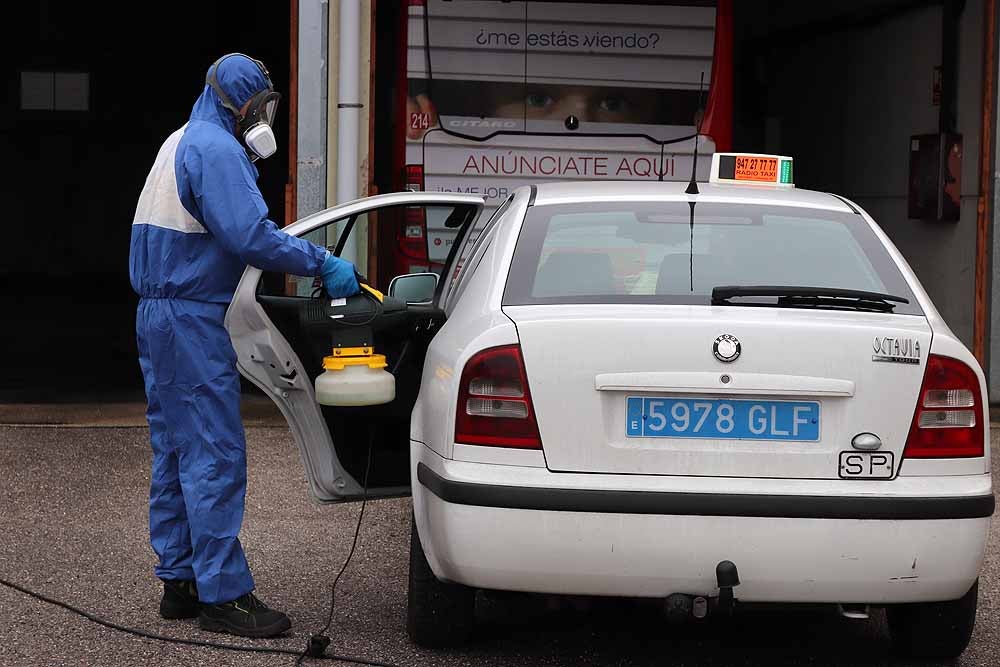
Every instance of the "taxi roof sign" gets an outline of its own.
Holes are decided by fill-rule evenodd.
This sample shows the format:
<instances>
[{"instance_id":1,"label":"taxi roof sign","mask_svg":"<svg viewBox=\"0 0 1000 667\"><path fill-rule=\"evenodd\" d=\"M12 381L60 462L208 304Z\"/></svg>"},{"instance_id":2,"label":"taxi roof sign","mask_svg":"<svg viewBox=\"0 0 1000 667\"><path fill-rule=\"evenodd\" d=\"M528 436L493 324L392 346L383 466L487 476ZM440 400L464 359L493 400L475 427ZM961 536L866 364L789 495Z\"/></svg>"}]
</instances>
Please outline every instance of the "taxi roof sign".
<instances>
[{"instance_id":1,"label":"taxi roof sign","mask_svg":"<svg viewBox=\"0 0 1000 667\"><path fill-rule=\"evenodd\" d=\"M713 153L709 183L769 185L783 187L794 187L793 174L793 159L787 156L743 153Z\"/></svg>"}]
</instances>

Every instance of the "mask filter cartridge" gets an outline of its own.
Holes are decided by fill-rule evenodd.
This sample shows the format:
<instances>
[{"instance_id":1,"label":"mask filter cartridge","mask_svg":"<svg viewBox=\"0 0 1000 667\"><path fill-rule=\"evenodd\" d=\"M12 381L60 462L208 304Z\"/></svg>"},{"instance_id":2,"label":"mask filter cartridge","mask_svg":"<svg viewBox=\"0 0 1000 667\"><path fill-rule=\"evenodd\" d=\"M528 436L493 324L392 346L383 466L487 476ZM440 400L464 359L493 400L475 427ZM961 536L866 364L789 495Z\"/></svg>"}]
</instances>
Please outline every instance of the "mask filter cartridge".
<instances>
[{"instance_id":1,"label":"mask filter cartridge","mask_svg":"<svg viewBox=\"0 0 1000 667\"><path fill-rule=\"evenodd\" d=\"M249 128L244 135L244 141L247 147L258 157L262 159L268 158L276 152L277 144L273 131L269 125L262 123Z\"/></svg>"}]
</instances>

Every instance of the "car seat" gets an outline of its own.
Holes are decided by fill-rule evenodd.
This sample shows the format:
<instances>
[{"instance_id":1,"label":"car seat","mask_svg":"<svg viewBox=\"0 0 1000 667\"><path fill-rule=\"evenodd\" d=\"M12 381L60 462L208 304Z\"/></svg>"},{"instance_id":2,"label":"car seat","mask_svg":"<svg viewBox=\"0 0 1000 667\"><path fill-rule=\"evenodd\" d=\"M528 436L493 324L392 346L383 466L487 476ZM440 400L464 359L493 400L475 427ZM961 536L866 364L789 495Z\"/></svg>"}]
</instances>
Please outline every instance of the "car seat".
<instances>
[{"instance_id":1,"label":"car seat","mask_svg":"<svg viewBox=\"0 0 1000 667\"><path fill-rule=\"evenodd\" d=\"M611 260L608 255L597 252L579 252L559 251L551 254L543 263L536 274L532 294L537 297L598 295L616 294Z\"/></svg>"}]
</instances>

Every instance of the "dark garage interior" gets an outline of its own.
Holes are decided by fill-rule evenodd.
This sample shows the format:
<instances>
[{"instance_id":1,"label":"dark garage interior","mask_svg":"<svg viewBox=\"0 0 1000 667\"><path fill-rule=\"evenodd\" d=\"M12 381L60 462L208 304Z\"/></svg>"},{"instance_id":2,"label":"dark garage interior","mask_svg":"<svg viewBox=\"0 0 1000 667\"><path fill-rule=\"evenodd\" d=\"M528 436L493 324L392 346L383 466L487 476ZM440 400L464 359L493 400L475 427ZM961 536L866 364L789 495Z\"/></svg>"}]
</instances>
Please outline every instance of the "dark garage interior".
<instances>
[{"instance_id":1,"label":"dark garage interior","mask_svg":"<svg viewBox=\"0 0 1000 667\"><path fill-rule=\"evenodd\" d=\"M14 23L19 44L10 63L7 93L0 115L0 147L10 157L4 180L7 219L16 230L0 254L0 299L7 324L0 335L6 355L0 401L119 400L143 397L134 338L135 297L128 280L129 237L136 200L162 141L186 121L196 97L201 93L205 72L216 58L231 51L248 53L266 63L278 90L287 90L289 71L288 3L260 0L234 7L224 3L177 1L153 19L143 4L122 3L96 20L92 5L44 0L18 4ZM86 72L89 80L88 110L21 110L20 75L22 71ZM260 186L275 221L284 220L284 186L287 175L287 145L260 167ZM281 105L277 133L287 132L287 105Z\"/></svg>"},{"instance_id":2,"label":"dark garage interior","mask_svg":"<svg viewBox=\"0 0 1000 667\"><path fill-rule=\"evenodd\" d=\"M9 235L0 256L0 306L6 314L1 335L6 359L0 385L0 400L25 402L134 399L143 395L134 342L134 296L128 282L129 233L136 199L161 141L184 123L209 65L224 52L243 51L266 62L279 92L288 90L290 3L258 0L237 6L180 0L150 20L149 8L125 3L96 17L92 5L41 0L18 4L12 15L16 43L8 60L7 91L0 113L0 147L8 161L3 180ZM975 252L979 141L982 114L983 2L866 0L826 4L775 1L735 2L735 149L794 155L797 186L841 193L858 201L880 222L912 264L952 329L968 343L972 338L971 258ZM942 132L962 133L961 214L958 223L920 222L906 217L907 173L910 135ZM22 109L23 72L86 74L69 79L86 92L76 92L68 108ZM287 104L282 104L277 133L282 144L276 156L260 164L262 190L274 221L284 222L285 184L288 178ZM391 115L375 109L375 139L393 136ZM379 1L375 11L399 11ZM946 298L957 291L969 298Z\"/></svg>"}]
</instances>

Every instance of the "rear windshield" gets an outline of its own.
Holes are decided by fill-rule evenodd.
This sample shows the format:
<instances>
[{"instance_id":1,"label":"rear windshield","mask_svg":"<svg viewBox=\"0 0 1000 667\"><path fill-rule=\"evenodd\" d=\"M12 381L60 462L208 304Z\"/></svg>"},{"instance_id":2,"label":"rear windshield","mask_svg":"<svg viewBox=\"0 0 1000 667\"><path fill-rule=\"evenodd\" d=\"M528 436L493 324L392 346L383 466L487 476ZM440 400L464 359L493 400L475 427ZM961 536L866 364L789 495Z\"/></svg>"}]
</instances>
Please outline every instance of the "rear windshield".
<instances>
[{"instance_id":1,"label":"rear windshield","mask_svg":"<svg viewBox=\"0 0 1000 667\"><path fill-rule=\"evenodd\" d=\"M894 313L921 314L918 304L890 255L860 215L800 207L707 203L695 204L693 222L688 202L612 202L529 207L516 247L504 297L504 305L599 303L709 304L714 286L759 285L841 288L891 294L909 299L909 304L897 304Z\"/></svg>"}]
</instances>

